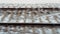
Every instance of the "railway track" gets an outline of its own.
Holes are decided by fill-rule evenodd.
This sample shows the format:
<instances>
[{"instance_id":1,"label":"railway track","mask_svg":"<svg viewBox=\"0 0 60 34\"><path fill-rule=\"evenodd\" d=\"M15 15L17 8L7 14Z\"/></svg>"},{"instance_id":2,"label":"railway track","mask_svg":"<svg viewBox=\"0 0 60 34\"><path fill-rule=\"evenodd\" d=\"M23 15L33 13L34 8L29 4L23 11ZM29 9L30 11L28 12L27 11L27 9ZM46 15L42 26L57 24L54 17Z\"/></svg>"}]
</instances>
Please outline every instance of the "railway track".
<instances>
[{"instance_id":1,"label":"railway track","mask_svg":"<svg viewBox=\"0 0 60 34\"><path fill-rule=\"evenodd\" d=\"M42 5L38 5L38 3L36 7L36 5L31 5L27 6L29 5L19 6L19 4L17 5L12 5L14 4L9 5L9 4L2 5L0 4L1 5L0 8L0 34L60 34L60 6L52 5L49 4L45 5L46 4Z\"/></svg>"},{"instance_id":2,"label":"railway track","mask_svg":"<svg viewBox=\"0 0 60 34\"><path fill-rule=\"evenodd\" d=\"M53 23L58 24L60 23L60 10L51 10L45 9L45 10L37 8L39 9L35 10L37 9L33 9L29 10L31 9L27 9L23 10L25 9L21 10L5 10L1 9L0 12L0 23L42 23L43 25L43 23L47 24L45 23L51 24L55 24Z\"/></svg>"},{"instance_id":3,"label":"railway track","mask_svg":"<svg viewBox=\"0 0 60 34\"><path fill-rule=\"evenodd\" d=\"M35 26L26 26L20 25L22 26L12 25L0 25L0 34L60 34L60 26L37 26L39 27Z\"/></svg>"}]
</instances>

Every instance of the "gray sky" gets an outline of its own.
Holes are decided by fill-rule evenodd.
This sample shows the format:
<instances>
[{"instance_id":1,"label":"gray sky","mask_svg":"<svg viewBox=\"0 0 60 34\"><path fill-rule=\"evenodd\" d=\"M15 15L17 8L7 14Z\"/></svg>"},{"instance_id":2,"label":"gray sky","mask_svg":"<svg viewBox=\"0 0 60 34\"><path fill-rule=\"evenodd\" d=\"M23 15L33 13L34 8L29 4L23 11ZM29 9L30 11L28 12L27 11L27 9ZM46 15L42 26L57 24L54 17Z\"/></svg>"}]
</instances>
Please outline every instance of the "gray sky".
<instances>
[{"instance_id":1,"label":"gray sky","mask_svg":"<svg viewBox=\"0 0 60 34\"><path fill-rule=\"evenodd\" d=\"M27 4L36 4L40 3L38 4L43 3L60 3L60 0L0 0L0 3L7 3L5 4L9 3L7 4L12 3L19 3L22 4L20 3Z\"/></svg>"}]
</instances>

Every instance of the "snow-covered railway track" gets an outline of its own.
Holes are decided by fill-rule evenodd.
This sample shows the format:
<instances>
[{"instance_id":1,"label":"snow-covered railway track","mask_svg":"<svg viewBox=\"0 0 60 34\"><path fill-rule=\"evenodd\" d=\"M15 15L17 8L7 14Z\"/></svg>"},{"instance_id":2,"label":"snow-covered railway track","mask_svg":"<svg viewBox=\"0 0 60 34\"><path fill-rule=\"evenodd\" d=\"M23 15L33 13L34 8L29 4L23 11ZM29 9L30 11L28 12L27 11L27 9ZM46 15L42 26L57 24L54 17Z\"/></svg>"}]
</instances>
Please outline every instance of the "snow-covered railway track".
<instances>
[{"instance_id":1,"label":"snow-covered railway track","mask_svg":"<svg viewBox=\"0 0 60 34\"><path fill-rule=\"evenodd\" d=\"M35 9L31 10L27 9L28 10L0 10L0 23L3 23L1 22L6 23L45 23L52 24L50 23L55 24L53 23L58 24L60 23L60 11L52 10L54 11L40 9L36 10Z\"/></svg>"},{"instance_id":2,"label":"snow-covered railway track","mask_svg":"<svg viewBox=\"0 0 60 34\"><path fill-rule=\"evenodd\" d=\"M50 26L37 26L39 27L35 26L13 26L15 25L4 26L0 25L0 34L60 34L60 26L54 26L56 27Z\"/></svg>"}]
</instances>

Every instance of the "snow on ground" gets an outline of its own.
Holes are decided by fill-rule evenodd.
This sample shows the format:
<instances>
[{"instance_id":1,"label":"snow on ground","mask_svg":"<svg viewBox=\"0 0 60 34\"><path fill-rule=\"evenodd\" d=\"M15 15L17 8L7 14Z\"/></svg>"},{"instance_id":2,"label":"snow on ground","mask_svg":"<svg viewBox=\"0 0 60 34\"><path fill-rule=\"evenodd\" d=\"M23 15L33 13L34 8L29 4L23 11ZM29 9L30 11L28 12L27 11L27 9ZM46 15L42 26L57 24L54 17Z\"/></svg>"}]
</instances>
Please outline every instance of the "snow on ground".
<instances>
[{"instance_id":1,"label":"snow on ground","mask_svg":"<svg viewBox=\"0 0 60 34\"><path fill-rule=\"evenodd\" d=\"M24 4L36 4L47 3L60 3L60 0L0 0L0 3L7 3L5 4L9 3L7 4L11 3L15 3Z\"/></svg>"}]
</instances>

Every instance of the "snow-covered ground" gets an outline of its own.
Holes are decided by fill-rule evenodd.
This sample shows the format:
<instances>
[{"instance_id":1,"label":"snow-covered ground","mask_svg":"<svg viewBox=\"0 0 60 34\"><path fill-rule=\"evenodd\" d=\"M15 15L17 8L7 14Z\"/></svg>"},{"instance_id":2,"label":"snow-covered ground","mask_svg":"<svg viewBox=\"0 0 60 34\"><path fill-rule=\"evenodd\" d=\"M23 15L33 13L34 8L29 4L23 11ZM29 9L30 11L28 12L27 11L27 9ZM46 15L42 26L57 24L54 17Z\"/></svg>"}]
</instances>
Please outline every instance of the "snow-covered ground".
<instances>
[{"instance_id":1,"label":"snow-covered ground","mask_svg":"<svg viewBox=\"0 0 60 34\"><path fill-rule=\"evenodd\" d=\"M36 7L56 7L60 8L60 0L0 0L0 9L3 5L6 9L9 5L10 9L12 7L19 8L17 7L22 7L22 8L26 6L27 7L31 7L31 6L35 8ZM47 5L47 3L48 3L48 4ZM8 5L7 6L7 4L8 4ZM50 4L51 4L51 5L50 6Z\"/></svg>"},{"instance_id":2,"label":"snow-covered ground","mask_svg":"<svg viewBox=\"0 0 60 34\"><path fill-rule=\"evenodd\" d=\"M0 0L0 3L10 4L9 3L13 4L17 3L18 4L39 4L43 3L41 4L46 3L60 3L60 0Z\"/></svg>"},{"instance_id":3,"label":"snow-covered ground","mask_svg":"<svg viewBox=\"0 0 60 34\"><path fill-rule=\"evenodd\" d=\"M34 4L30 3L32 4L24 4L14 3L16 4L12 3L4 4L6 3L0 3L0 8L4 8L2 7L6 8L10 7L8 8L32 8L30 7L34 8L38 8L36 7L40 8L44 8L42 7L47 8L60 8L60 3L44 3L38 4L40 3Z\"/></svg>"}]
</instances>

